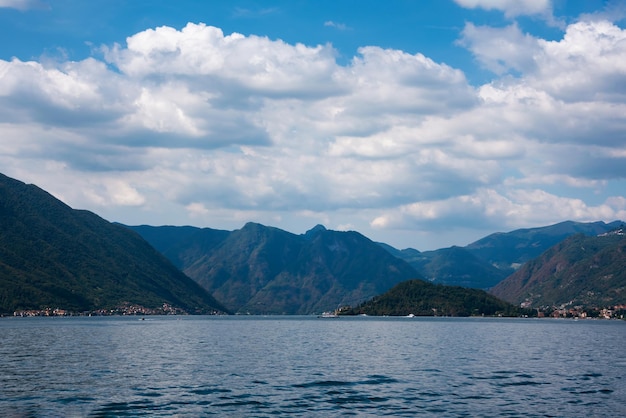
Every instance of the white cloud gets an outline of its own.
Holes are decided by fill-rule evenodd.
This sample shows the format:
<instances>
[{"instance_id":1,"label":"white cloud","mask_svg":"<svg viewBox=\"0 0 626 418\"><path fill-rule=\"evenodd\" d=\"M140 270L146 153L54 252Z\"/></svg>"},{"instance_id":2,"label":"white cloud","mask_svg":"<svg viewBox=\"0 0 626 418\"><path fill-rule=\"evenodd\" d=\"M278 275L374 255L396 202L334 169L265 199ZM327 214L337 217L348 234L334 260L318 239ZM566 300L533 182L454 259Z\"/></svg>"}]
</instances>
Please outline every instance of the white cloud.
<instances>
[{"instance_id":1,"label":"white cloud","mask_svg":"<svg viewBox=\"0 0 626 418\"><path fill-rule=\"evenodd\" d=\"M566 219L587 220L626 218L623 193L616 192L626 181L626 107L625 30L598 19L569 25L562 40L549 42L523 33L515 24L499 29L466 25L462 41L483 64L501 75L488 84L471 87L462 71L420 55L372 46L361 48L348 65L338 65L332 46L293 45L259 36L225 35L220 29L200 24L189 24L180 30L164 27L143 31L128 38L127 44L103 48L105 59L53 63L0 61L0 165L7 174L42 186L75 207L91 209L109 219L129 223L138 218L141 223L195 224L232 229L251 219L302 232L317 222L393 237L399 227L418 232L427 228L499 228L543 225Z\"/></svg>"},{"instance_id":2,"label":"white cloud","mask_svg":"<svg viewBox=\"0 0 626 418\"><path fill-rule=\"evenodd\" d=\"M544 15L551 14L552 10L552 0L455 0L456 3L462 7L474 9L475 8L481 8L487 10L498 10L503 12L508 17L514 17L524 15Z\"/></svg>"},{"instance_id":3,"label":"white cloud","mask_svg":"<svg viewBox=\"0 0 626 418\"><path fill-rule=\"evenodd\" d=\"M476 26L471 23L467 23L462 33L462 38L458 43L469 48L483 66L495 73L501 75L510 71L525 72L532 71L535 66L535 57L539 50L538 40L527 34L522 33L516 23L504 28L495 28L487 26Z\"/></svg>"},{"instance_id":4,"label":"white cloud","mask_svg":"<svg viewBox=\"0 0 626 418\"><path fill-rule=\"evenodd\" d=\"M209 214L211 212L201 203L190 203L190 204L186 206L187 211L189 212L191 217L203 217Z\"/></svg>"},{"instance_id":5,"label":"white cloud","mask_svg":"<svg viewBox=\"0 0 626 418\"><path fill-rule=\"evenodd\" d=\"M332 21L325 21L324 24L324 26L328 27L332 27L342 31L350 29L347 25L343 23L339 23Z\"/></svg>"},{"instance_id":6,"label":"white cloud","mask_svg":"<svg viewBox=\"0 0 626 418\"><path fill-rule=\"evenodd\" d=\"M600 101L623 103L626 96L626 31L607 21L582 21L568 26L562 41L540 41L542 52L536 56L536 71L530 74L529 78L533 85L560 99L567 101Z\"/></svg>"},{"instance_id":7,"label":"white cloud","mask_svg":"<svg viewBox=\"0 0 626 418\"><path fill-rule=\"evenodd\" d=\"M30 10L35 9L41 9L45 10L50 8L49 4L46 3L40 0L0 0L0 8L13 8L22 11Z\"/></svg>"},{"instance_id":8,"label":"white cloud","mask_svg":"<svg viewBox=\"0 0 626 418\"><path fill-rule=\"evenodd\" d=\"M626 3L622 0L605 0L603 3L603 8L587 14L580 16L580 21L601 21L618 22L626 18Z\"/></svg>"},{"instance_id":9,"label":"white cloud","mask_svg":"<svg viewBox=\"0 0 626 418\"><path fill-rule=\"evenodd\" d=\"M462 227L470 221L474 227L492 228L504 225L511 229L546 225L564 220L573 220L585 222L601 219L610 220L626 218L625 198L621 197L610 197L598 205L588 205L582 199L557 196L538 189L513 189L503 194L491 189L478 189L475 194L458 196L442 200L415 203L398 207L381 214L370 223L373 228L394 229L413 229L426 227L430 229L453 229Z\"/></svg>"},{"instance_id":10,"label":"white cloud","mask_svg":"<svg viewBox=\"0 0 626 418\"><path fill-rule=\"evenodd\" d=\"M140 206L145 202L145 198L133 187L126 182L121 180L109 181L106 185L106 190L110 197L111 202L116 205L127 206Z\"/></svg>"},{"instance_id":11,"label":"white cloud","mask_svg":"<svg viewBox=\"0 0 626 418\"><path fill-rule=\"evenodd\" d=\"M338 87L332 77L336 69L335 52L330 46L308 47L302 44L290 45L279 40L273 41L265 37L253 36L246 37L236 32L225 37L221 29L201 24L188 23L181 31L168 27L161 27L144 31L129 37L125 48L118 45L104 49L106 59L130 77L192 77L188 82L201 91L211 91L217 87L221 88L221 93L242 94L244 99L257 95L297 97L304 95L317 95L335 91Z\"/></svg>"},{"instance_id":12,"label":"white cloud","mask_svg":"<svg viewBox=\"0 0 626 418\"><path fill-rule=\"evenodd\" d=\"M238 18L255 18L280 12L280 8L266 8L254 9L239 7L235 7L233 15Z\"/></svg>"},{"instance_id":13,"label":"white cloud","mask_svg":"<svg viewBox=\"0 0 626 418\"><path fill-rule=\"evenodd\" d=\"M521 32L516 24L503 28L477 27L470 23L466 24L459 43L467 47L484 66L495 73L500 75L513 71L522 75L524 83L516 84L531 86L557 99L567 101L599 101L623 103L626 92L626 59L626 31L607 21L581 21L567 27L563 39L556 41L546 41Z\"/></svg>"}]
</instances>

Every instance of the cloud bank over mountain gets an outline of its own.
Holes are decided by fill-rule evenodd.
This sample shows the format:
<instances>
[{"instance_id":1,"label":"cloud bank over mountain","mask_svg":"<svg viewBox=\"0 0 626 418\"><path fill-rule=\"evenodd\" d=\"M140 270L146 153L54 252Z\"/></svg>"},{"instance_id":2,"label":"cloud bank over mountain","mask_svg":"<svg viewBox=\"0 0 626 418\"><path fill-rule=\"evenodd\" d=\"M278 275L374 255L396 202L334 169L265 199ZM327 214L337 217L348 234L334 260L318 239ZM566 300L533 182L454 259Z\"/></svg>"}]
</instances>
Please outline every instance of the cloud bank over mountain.
<instances>
[{"instance_id":1,"label":"cloud bank over mountain","mask_svg":"<svg viewBox=\"0 0 626 418\"><path fill-rule=\"evenodd\" d=\"M318 222L336 229L356 229L373 238L420 247L440 247L447 236L470 227L480 229L472 238L484 235L485 230L544 225L567 219L580 221L626 219L626 30L609 20L585 16L566 26L560 40L541 39L523 31L514 21L502 28L465 23L458 41L492 77L490 82L472 86L463 71L418 53L365 45L344 65L332 45L291 44L262 36L233 33L202 23L190 23L179 29L162 25L130 35L124 43L95 46L93 56L76 62L62 59L0 60L0 164L6 174L41 185L72 206L88 208L110 219L127 223L190 224L234 229L251 220L301 233ZM551 2L502 2L455 0L464 7L496 9L510 16L551 14Z\"/></svg>"}]
</instances>

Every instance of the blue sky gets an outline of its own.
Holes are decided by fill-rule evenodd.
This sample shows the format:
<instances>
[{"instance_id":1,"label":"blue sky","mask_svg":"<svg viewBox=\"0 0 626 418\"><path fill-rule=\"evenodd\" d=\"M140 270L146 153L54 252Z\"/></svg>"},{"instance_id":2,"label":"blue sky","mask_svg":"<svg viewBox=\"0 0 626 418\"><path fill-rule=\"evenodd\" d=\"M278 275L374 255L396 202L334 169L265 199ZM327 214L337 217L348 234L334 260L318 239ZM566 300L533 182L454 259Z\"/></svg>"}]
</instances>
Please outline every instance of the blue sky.
<instances>
[{"instance_id":1,"label":"blue sky","mask_svg":"<svg viewBox=\"0 0 626 418\"><path fill-rule=\"evenodd\" d=\"M490 76L472 63L472 55L467 49L455 44L466 22L499 27L508 25L514 20L522 29L545 39L557 39L563 34L558 26L543 19L541 15L518 15L513 20L497 9L463 8L451 0L432 1L410 0L381 2L376 0L328 1L259 1L131 0L94 0L89 2L73 0L47 0L30 1L4 0L7 5L15 4L18 8L7 8L0 16L0 33L3 39L12 39L0 45L1 58L39 59L43 55L64 55L67 59L78 60L92 55L94 46L123 43L126 37L146 29L162 26L182 28L189 22L201 22L221 28L225 33L237 32L246 35L257 35L283 40L291 44L302 43L312 46L329 43L338 51L338 62L349 61L361 46L371 45L402 50L409 53L421 53L437 61L465 70L469 78L477 82L488 81ZM557 0L550 5L561 25L573 22L582 14L597 12L611 7L611 2L604 0Z\"/></svg>"},{"instance_id":2,"label":"blue sky","mask_svg":"<svg viewBox=\"0 0 626 418\"><path fill-rule=\"evenodd\" d=\"M40 186L72 206L91 210L109 220L132 224L192 225L234 230L250 220L300 233L321 222L331 229L354 229L377 241L424 250L468 243L492 232L546 225L565 220L584 221L626 219L626 2L606 0L295 1L0 0L0 165L2 173Z\"/></svg>"}]
</instances>

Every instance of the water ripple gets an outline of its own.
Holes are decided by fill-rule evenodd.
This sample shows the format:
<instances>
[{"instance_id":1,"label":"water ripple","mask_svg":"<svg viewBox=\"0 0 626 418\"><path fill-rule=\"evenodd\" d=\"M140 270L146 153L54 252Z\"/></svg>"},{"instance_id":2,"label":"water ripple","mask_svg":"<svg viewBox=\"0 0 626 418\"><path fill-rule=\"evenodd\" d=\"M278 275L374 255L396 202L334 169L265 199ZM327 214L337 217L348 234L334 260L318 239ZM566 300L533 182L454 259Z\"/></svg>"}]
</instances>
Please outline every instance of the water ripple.
<instances>
[{"instance_id":1,"label":"water ripple","mask_svg":"<svg viewBox=\"0 0 626 418\"><path fill-rule=\"evenodd\" d=\"M485 417L556 416L626 416L625 355L626 334L622 323L589 322L570 327L566 321L420 319L410 322L391 319L320 321L305 318L293 319L186 318L179 320L156 317L144 322L121 319L0 320L0 409L2 416L19 417L218 416L268 417L367 416ZM553 349L553 340L569 348L567 357ZM598 354L598 346L603 347L603 355Z\"/></svg>"}]
</instances>

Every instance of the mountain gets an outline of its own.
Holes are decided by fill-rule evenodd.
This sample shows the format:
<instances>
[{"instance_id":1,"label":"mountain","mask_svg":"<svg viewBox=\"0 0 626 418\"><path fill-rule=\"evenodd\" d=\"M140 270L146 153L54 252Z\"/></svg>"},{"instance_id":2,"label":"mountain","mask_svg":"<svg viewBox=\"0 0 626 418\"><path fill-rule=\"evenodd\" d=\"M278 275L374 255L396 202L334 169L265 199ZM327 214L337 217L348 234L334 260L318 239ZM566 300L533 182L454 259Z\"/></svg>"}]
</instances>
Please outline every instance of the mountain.
<instances>
[{"instance_id":1,"label":"mountain","mask_svg":"<svg viewBox=\"0 0 626 418\"><path fill-rule=\"evenodd\" d=\"M623 222L619 221L608 223L601 222L583 223L569 221L539 228L520 229L505 233L494 233L464 247L453 247L421 252L411 248L399 250L385 244L379 244L393 255L406 261L431 283L453 285L488 290L513 273L523 264L537 257L550 247L562 241L569 236L580 233L593 236L610 231Z\"/></svg>"},{"instance_id":2,"label":"mountain","mask_svg":"<svg viewBox=\"0 0 626 418\"><path fill-rule=\"evenodd\" d=\"M427 280L433 283L481 289L489 289L501 281L507 276L507 272L497 268L484 260L477 257L465 248L454 246L453 247L421 252L413 249L395 250L388 250L393 254L406 261L413 267Z\"/></svg>"},{"instance_id":3,"label":"mountain","mask_svg":"<svg viewBox=\"0 0 626 418\"><path fill-rule=\"evenodd\" d=\"M577 234L552 247L539 257L528 262L512 275L492 289L491 293L512 303L538 307L545 306L576 305L602 307L626 304L626 239L622 228L615 232L593 237Z\"/></svg>"},{"instance_id":4,"label":"mountain","mask_svg":"<svg viewBox=\"0 0 626 418\"><path fill-rule=\"evenodd\" d=\"M241 313L264 314L307 314L336 309L340 305L356 304L386 291L399 282L419 277L418 273L404 261L398 259L364 236L356 232L341 232L329 230L319 225L302 235L297 235L275 228L248 222L243 228L230 232L207 229L199 229L165 251L167 257L182 268L185 273L206 289L233 311ZM151 227L130 227L149 240L155 238L145 231Z\"/></svg>"},{"instance_id":5,"label":"mountain","mask_svg":"<svg viewBox=\"0 0 626 418\"><path fill-rule=\"evenodd\" d=\"M71 208L36 186L28 185L0 174L0 313L8 313L18 310L38 310L51 307L72 311L92 311L102 309L113 309L122 305L132 304L155 309L167 304L190 313L206 313L227 310L202 288L178 269L137 234L120 225L110 223L90 212Z\"/></svg>"},{"instance_id":6,"label":"mountain","mask_svg":"<svg viewBox=\"0 0 626 418\"><path fill-rule=\"evenodd\" d=\"M144 225L139 226L128 227L138 233L156 249L168 258L175 266L181 270L203 256L209 251L226 239L230 235L230 231L220 230L208 228L200 228L188 226L177 227L175 226L160 226L156 227Z\"/></svg>"},{"instance_id":7,"label":"mountain","mask_svg":"<svg viewBox=\"0 0 626 418\"><path fill-rule=\"evenodd\" d=\"M355 308L343 310L342 314L353 315L362 314L380 316L386 315L393 316L405 316L409 315L426 316L478 316L482 315L493 316L497 315L504 316L518 316L532 312L518 308L513 305L498 299L482 290L476 289L469 289L457 286L438 285L418 280L410 280L397 285L385 293Z\"/></svg>"},{"instance_id":8,"label":"mountain","mask_svg":"<svg viewBox=\"0 0 626 418\"><path fill-rule=\"evenodd\" d=\"M468 245L465 248L479 258L511 274L523 264L537 257L549 248L559 243L568 237L577 234L583 234L589 236L596 236L610 231L620 226L623 221L616 221L609 223L599 222L583 223L567 221L558 224L542 227L516 230L506 233L495 233Z\"/></svg>"}]
</instances>

